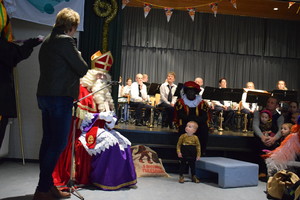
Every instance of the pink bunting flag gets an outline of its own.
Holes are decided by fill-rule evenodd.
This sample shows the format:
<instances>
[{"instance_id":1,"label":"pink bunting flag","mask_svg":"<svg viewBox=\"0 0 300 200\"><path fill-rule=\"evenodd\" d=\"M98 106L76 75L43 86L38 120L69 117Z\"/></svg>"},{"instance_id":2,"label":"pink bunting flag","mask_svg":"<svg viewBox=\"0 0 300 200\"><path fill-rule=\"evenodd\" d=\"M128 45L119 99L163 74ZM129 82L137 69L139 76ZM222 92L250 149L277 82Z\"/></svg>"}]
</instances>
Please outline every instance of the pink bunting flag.
<instances>
[{"instance_id":1,"label":"pink bunting flag","mask_svg":"<svg viewBox=\"0 0 300 200\"><path fill-rule=\"evenodd\" d=\"M150 11L152 7L152 5L150 4L144 4L144 17L146 18Z\"/></svg>"},{"instance_id":2,"label":"pink bunting flag","mask_svg":"<svg viewBox=\"0 0 300 200\"><path fill-rule=\"evenodd\" d=\"M293 5L297 2L289 2L288 10L292 5Z\"/></svg>"},{"instance_id":3,"label":"pink bunting flag","mask_svg":"<svg viewBox=\"0 0 300 200\"><path fill-rule=\"evenodd\" d=\"M171 17L173 13L173 10L175 9L171 8L164 8L167 19L167 22L169 22Z\"/></svg>"},{"instance_id":4,"label":"pink bunting flag","mask_svg":"<svg viewBox=\"0 0 300 200\"><path fill-rule=\"evenodd\" d=\"M237 5L236 0L229 0L230 2L233 6L233 7L237 9Z\"/></svg>"},{"instance_id":5,"label":"pink bunting flag","mask_svg":"<svg viewBox=\"0 0 300 200\"><path fill-rule=\"evenodd\" d=\"M122 0L122 9L124 9L129 2L129 0Z\"/></svg>"},{"instance_id":6,"label":"pink bunting flag","mask_svg":"<svg viewBox=\"0 0 300 200\"><path fill-rule=\"evenodd\" d=\"M210 7L214 14L214 17L216 17L217 12L218 8L218 4L216 3L212 3L211 2Z\"/></svg>"},{"instance_id":7,"label":"pink bunting flag","mask_svg":"<svg viewBox=\"0 0 300 200\"><path fill-rule=\"evenodd\" d=\"M194 8L187 8L187 10L192 20L194 21L195 13L196 13L196 9Z\"/></svg>"}]
</instances>

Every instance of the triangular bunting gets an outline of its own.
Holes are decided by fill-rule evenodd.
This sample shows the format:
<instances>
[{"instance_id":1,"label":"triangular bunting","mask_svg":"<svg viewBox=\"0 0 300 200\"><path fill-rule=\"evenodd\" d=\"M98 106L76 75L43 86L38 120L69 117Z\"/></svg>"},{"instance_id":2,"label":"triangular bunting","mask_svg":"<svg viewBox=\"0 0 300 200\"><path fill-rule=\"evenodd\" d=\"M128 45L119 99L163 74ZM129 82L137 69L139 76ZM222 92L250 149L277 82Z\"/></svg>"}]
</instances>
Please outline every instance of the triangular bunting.
<instances>
[{"instance_id":1,"label":"triangular bunting","mask_svg":"<svg viewBox=\"0 0 300 200\"><path fill-rule=\"evenodd\" d=\"M288 10L292 5L293 5L297 2L289 2Z\"/></svg>"},{"instance_id":2,"label":"triangular bunting","mask_svg":"<svg viewBox=\"0 0 300 200\"><path fill-rule=\"evenodd\" d=\"M195 14L196 10L195 8L187 8L187 10L192 20L194 21Z\"/></svg>"},{"instance_id":3,"label":"triangular bunting","mask_svg":"<svg viewBox=\"0 0 300 200\"><path fill-rule=\"evenodd\" d=\"M144 4L144 17L146 18L150 11L152 7L152 5L150 4Z\"/></svg>"},{"instance_id":4,"label":"triangular bunting","mask_svg":"<svg viewBox=\"0 0 300 200\"><path fill-rule=\"evenodd\" d=\"M212 3L211 2L210 7L214 14L214 17L216 17L218 8L218 4L216 3Z\"/></svg>"},{"instance_id":5,"label":"triangular bunting","mask_svg":"<svg viewBox=\"0 0 300 200\"><path fill-rule=\"evenodd\" d=\"M174 9L172 8L164 8L167 19L167 22L169 22L172 15Z\"/></svg>"},{"instance_id":6,"label":"triangular bunting","mask_svg":"<svg viewBox=\"0 0 300 200\"><path fill-rule=\"evenodd\" d=\"M237 9L237 5L236 0L229 0L230 2L233 6L233 7Z\"/></svg>"},{"instance_id":7,"label":"triangular bunting","mask_svg":"<svg viewBox=\"0 0 300 200\"><path fill-rule=\"evenodd\" d=\"M122 0L122 9L124 9L129 2L129 0Z\"/></svg>"}]
</instances>

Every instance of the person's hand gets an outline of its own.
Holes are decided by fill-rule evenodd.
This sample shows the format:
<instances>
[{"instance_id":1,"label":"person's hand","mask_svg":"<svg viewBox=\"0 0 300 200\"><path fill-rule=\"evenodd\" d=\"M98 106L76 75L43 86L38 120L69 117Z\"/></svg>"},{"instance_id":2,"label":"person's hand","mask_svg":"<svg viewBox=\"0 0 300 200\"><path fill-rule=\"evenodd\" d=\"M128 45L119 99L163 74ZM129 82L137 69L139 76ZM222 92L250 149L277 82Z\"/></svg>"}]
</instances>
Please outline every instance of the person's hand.
<instances>
[{"instance_id":1,"label":"person's hand","mask_svg":"<svg viewBox=\"0 0 300 200\"><path fill-rule=\"evenodd\" d=\"M23 44L26 46L33 48L33 47L37 46L42 43L43 40L39 39L41 38L31 38L29 39L24 41Z\"/></svg>"},{"instance_id":2,"label":"person's hand","mask_svg":"<svg viewBox=\"0 0 300 200\"><path fill-rule=\"evenodd\" d=\"M182 154L179 152L177 153L179 158L182 158Z\"/></svg>"},{"instance_id":3,"label":"person's hand","mask_svg":"<svg viewBox=\"0 0 300 200\"><path fill-rule=\"evenodd\" d=\"M196 159L197 161L200 160L200 156L197 156Z\"/></svg>"},{"instance_id":4,"label":"person's hand","mask_svg":"<svg viewBox=\"0 0 300 200\"><path fill-rule=\"evenodd\" d=\"M261 137L261 141L265 144L268 138L268 136L262 135Z\"/></svg>"},{"instance_id":5,"label":"person's hand","mask_svg":"<svg viewBox=\"0 0 300 200\"><path fill-rule=\"evenodd\" d=\"M274 137L268 137L268 139L267 139L265 144L267 145L265 146L271 146L275 143L277 139Z\"/></svg>"}]
</instances>

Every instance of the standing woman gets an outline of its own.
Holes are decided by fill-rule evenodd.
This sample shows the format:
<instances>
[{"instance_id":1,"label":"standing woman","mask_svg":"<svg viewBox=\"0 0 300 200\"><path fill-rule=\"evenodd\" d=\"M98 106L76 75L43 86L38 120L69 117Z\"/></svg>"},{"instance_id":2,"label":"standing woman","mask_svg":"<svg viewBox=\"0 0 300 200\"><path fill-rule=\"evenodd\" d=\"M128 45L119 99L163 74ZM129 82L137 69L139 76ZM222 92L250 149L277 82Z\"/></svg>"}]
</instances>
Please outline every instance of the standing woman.
<instances>
[{"instance_id":1,"label":"standing woman","mask_svg":"<svg viewBox=\"0 0 300 200\"><path fill-rule=\"evenodd\" d=\"M40 71L40 77L38 85L37 96L38 104L39 108L42 112L43 132L43 136L39 154L40 168L40 173L38 185L33 199L38 200L42 199L47 200L70 197L70 193L59 191L53 184L52 172L61 153L65 148L70 130L72 118L72 112L73 100L78 97L79 89L79 79L86 74L88 67L77 48L75 39L73 37L80 21L80 17L78 13L69 8L63 8L57 15L55 24L50 35L47 36L40 49L39 55Z\"/></svg>"}]
</instances>

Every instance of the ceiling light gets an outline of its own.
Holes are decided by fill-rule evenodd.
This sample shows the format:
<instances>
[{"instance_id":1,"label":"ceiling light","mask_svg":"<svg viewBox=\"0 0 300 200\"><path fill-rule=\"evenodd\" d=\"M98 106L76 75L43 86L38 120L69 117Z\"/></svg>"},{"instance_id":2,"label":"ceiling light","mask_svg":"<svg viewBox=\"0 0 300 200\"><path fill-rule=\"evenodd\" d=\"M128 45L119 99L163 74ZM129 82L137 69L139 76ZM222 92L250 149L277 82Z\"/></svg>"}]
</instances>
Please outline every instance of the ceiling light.
<instances>
[{"instance_id":1,"label":"ceiling light","mask_svg":"<svg viewBox=\"0 0 300 200\"><path fill-rule=\"evenodd\" d=\"M274 11L280 10L277 8L273 8Z\"/></svg>"}]
</instances>

